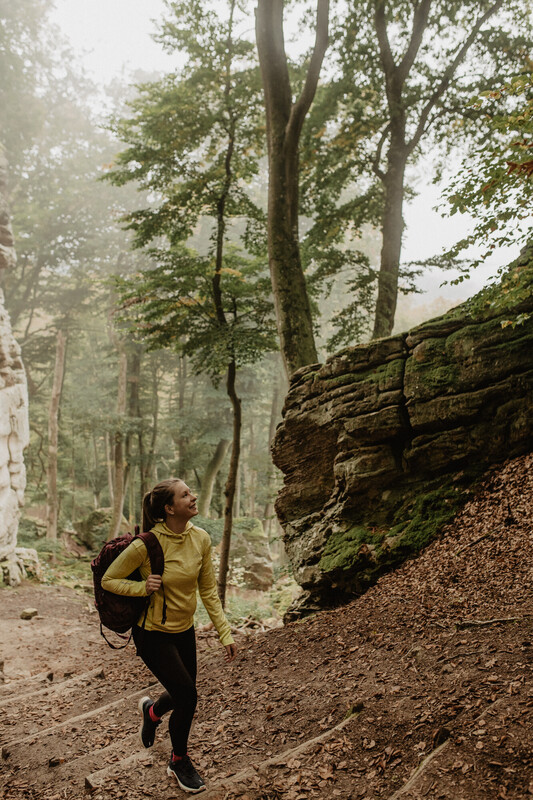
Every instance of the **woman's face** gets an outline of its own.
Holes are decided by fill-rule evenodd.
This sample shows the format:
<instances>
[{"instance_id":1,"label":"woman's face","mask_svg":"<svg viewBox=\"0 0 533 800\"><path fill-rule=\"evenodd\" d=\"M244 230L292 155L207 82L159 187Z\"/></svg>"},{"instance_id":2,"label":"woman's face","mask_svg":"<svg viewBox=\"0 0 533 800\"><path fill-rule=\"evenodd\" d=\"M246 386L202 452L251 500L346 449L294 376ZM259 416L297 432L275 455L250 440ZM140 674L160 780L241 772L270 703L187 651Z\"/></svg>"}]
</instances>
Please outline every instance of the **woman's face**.
<instances>
[{"instance_id":1,"label":"woman's face","mask_svg":"<svg viewBox=\"0 0 533 800\"><path fill-rule=\"evenodd\" d=\"M197 498L183 481L177 481L174 491L174 496L172 505L166 505L165 509L169 517L187 521L199 513L196 504Z\"/></svg>"}]
</instances>

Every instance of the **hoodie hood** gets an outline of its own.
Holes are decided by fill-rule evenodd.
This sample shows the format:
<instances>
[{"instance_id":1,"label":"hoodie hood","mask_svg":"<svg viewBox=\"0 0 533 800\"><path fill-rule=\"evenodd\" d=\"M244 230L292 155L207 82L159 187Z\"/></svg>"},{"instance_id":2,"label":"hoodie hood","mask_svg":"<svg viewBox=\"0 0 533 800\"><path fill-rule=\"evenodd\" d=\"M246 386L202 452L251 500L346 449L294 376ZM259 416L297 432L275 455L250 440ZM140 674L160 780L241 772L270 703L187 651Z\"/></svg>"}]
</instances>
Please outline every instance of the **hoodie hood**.
<instances>
[{"instance_id":1,"label":"hoodie hood","mask_svg":"<svg viewBox=\"0 0 533 800\"><path fill-rule=\"evenodd\" d=\"M193 527L192 521L190 519L186 524L184 531L180 533L175 533L163 522L155 524L151 530L157 534L167 536L177 542L181 542L185 540L190 533Z\"/></svg>"}]
</instances>

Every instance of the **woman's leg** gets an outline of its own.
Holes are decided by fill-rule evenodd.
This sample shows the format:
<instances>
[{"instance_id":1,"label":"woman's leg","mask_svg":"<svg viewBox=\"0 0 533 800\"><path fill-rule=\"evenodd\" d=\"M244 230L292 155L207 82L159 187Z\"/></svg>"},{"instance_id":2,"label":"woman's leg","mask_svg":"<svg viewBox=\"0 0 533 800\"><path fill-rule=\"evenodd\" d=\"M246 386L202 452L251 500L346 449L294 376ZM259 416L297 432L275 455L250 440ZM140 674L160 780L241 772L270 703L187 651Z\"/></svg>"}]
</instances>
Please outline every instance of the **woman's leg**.
<instances>
[{"instance_id":1,"label":"woman's leg","mask_svg":"<svg viewBox=\"0 0 533 800\"><path fill-rule=\"evenodd\" d=\"M155 702L153 708L155 715L159 717L168 711L173 710L169 722L169 730L174 754L179 756L187 754L187 741L197 702L196 683L196 649L194 627L182 633L173 634L157 631L135 631L134 637L138 652L146 665L166 690Z\"/></svg>"}]
</instances>

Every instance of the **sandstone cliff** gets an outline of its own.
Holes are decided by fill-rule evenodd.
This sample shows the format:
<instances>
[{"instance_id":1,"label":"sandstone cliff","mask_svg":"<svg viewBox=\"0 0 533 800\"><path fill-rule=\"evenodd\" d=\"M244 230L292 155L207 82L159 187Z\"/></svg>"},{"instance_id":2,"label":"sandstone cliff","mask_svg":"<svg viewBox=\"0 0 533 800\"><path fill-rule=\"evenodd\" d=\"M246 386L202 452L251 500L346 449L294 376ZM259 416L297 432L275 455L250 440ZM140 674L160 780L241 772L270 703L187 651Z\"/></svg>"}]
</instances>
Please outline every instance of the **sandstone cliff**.
<instances>
[{"instance_id":1,"label":"sandstone cliff","mask_svg":"<svg viewBox=\"0 0 533 800\"><path fill-rule=\"evenodd\" d=\"M273 449L274 462L285 474L285 483L277 501L277 512L283 527L285 544L297 580L306 591L288 618L343 601L363 592L379 575L429 543L464 502L477 479L493 464L533 449L533 308L533 256L530 250L509 268L499 287L493 288L445 315L418 326L407 333L346 349L322 364L302 368L293 377Z\"/></svg>"},{"instance_id":2,"label":"sandstone cliff","mask_svg":"<svg viewBox=\"0 0 533 800\"><path fill-rule=\"evenodd\" d=\"M16 547L20 508L23 502L26 480L23 456L23 451L29 440L27 385L19 347L13 336L9 316L4 306L4 297L0 289L0 577L11 584L19 583L25 572L25 563L37 564L37 556L35 552ZM14 267L16 261L13 237L8 214L6 195L6 162L0 147L0 271Z\"/></svg>"}]
</instances>

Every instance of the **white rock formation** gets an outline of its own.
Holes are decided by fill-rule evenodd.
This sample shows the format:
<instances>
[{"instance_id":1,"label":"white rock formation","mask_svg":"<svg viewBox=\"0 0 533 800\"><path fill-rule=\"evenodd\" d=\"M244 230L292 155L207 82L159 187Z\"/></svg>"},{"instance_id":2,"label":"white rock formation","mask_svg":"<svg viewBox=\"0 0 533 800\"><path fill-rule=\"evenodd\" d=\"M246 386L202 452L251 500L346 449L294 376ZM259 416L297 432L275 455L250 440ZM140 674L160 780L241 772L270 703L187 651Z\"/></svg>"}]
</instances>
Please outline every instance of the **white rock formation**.
<instances>
[{"instance_id":1,"label":"white rock formation","mask_svg":"<svg viewBox=\"0 0 533 800\"><path fill-rule=\"evenodd\" d=\"M27 566L33 572L38 572L38 559L35 551L17 547L17 537L20 509L23 503L26 480L23 452L29 441L29 429L27 383L19 346L13 336L9 316L4 305L4 296L0 290L0 570L4 581L12 585L17 585L25 575ZM0 150L0 270L14 268L16 258L6 199L6 185L7 163Z\"/></svg>"}]
</instances>

